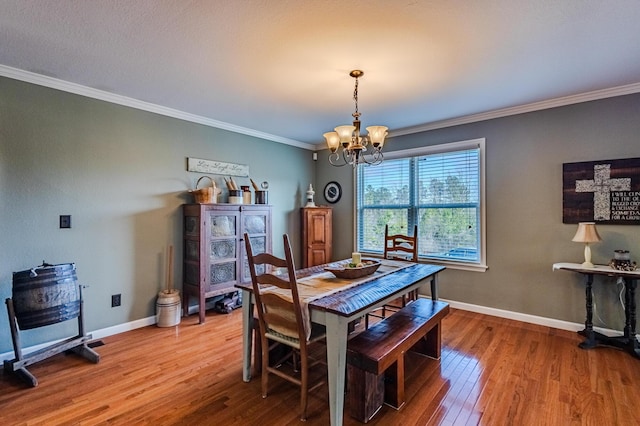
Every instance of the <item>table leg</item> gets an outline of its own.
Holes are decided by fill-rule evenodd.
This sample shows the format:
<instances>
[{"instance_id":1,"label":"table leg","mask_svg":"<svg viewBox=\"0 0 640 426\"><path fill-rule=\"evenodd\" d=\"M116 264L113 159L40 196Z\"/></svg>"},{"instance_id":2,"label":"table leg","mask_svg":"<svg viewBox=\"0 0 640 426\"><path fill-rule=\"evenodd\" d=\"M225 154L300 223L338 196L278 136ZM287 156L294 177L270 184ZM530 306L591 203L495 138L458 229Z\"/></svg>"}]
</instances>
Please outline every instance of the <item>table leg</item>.
<instances>
[{"instance_id":1,"label":"table leg","mask_svg":"<svg viewBox=\"0 0 640 426\"><path fill-rule=\"evenodd\" d=\"M585 329L580 333L587 339L578 345L580 348L587 349L593 348L597 345L593 328L593 323L592 319L593 315L593 301L592 292L593 274L586 274L586 286L585 290L586 308L586 314Z\"/></svg>"},{"instance_id":2,"label":"table leg","mask_svg":"<svg viewBox=\"0 0 640 426\"><path fill-rule=\"evenodd\" d=\"M346 352L348 328L348 321L343 317L327 313L326 320L326 337L329 397L330 413L330 424L334 426L343 425L343 420L345 383L346 361Z\"/></svg>"},{"instance_id":3,"label":"table leg","mask_svg":"<svg viewBox=\"0 0 640 426\"><path fill-rule=\"evenodd\" d=\"M636 311L635 290L636 284L635 280L629 280L625 283L624 302L624 315L625 319L624 328L624 337L635 337L636 331Z\"/></svg>"},{"instance_id":4,"label":"table leg","mask_svg":"<svg viewBox=\"0 0 640 426\"><path fill-rule=\"evenodd\" d=\"M251 379L252 342L253 320L253 302L251 293L245 290L242 290L242 305L243 325L242 329L243 337L243 381L248 383Z\"/></svg>"},{"instance_id":5,"label":"table leg","mask_svg":"<svg viewBox=\"0 0 640 426\"><path fill-rule=\"evenodd\" d=\"M439 297L438 298L437 278L437 274L432 277L430 284L431 290L431 297L433 301L437 301Z\"/></svg>"},{"instance_id":6,"label":"table leg","mask_svg":"<svg viewBox=\"0 0 640 426\"><path fill-rule=\"evenodd\" d=\"M627 285L625 310L626 323L624 333L628 340L628 351L637 358L640 358L640 344L636 337L636 312L635 293L637 284L637 280L633 279L628 279Z\"/></svg>"}]
</instances>

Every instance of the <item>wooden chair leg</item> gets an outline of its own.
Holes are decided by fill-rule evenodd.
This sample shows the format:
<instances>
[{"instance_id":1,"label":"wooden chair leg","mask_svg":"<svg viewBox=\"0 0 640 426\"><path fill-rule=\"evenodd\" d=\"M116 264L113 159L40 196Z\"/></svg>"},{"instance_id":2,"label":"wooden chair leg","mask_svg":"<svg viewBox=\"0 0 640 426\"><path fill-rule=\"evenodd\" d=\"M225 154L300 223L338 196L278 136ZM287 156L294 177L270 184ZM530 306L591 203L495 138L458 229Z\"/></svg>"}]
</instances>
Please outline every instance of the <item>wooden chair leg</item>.
<instances>
[{"instance_id":1,"label":"wooden chair leg","mask_svg":"<svg viewBox=\"0 0 640 426\"><path fill-rule=\"evenodd\" d=\"M269 345L267 339L261 336L262 340L261 342L262 352L262 366L261 379L262 397L265 398L267 397L268 389L269 362Z\"/></svg>"},{"instance_id":2,"label":"wooden chair leg","mask_svg":"<svg viewBox=\"0 0 640 426\"><path fill-rule=\"evenodd\" d=\"M259 325L257 329L255 325L254 326L254 370L253 374L255 378L261 373L262 369L262 347L260 334Z\"/></svg>"},{"instance_id":3,"label":"wooden chair leg","mask_svg":"<svg viewBox=\"0 0 640 426\"><path fill-rule=\"evenodd\" d=\"M300 359L301 357L298 351L297 350L293 350L292 353L292 360L293 370L294 372L298 372L300 369Z\"/></svg>"},{"instance_id":4,"label":"wooden chair leg","mask_svg":"<svg viewBox=\"0 0 640 426\"><path fill-rule=\"evenodd\" d=\"M301 405L301 421L307 421L307 413L308 391L308 356L303 356L305 357L301 357Z\"/></svg>"}]
</instances>

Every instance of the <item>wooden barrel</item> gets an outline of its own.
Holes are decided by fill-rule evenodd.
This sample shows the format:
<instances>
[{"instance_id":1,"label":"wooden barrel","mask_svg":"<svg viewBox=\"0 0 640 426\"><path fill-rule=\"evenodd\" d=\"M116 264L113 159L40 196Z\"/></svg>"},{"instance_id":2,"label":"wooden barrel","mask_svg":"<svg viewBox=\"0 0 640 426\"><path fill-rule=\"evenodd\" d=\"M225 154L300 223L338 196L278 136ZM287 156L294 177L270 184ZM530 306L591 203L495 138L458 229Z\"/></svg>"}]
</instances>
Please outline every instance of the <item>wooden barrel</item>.
<instances>
[{"instance_id":1,"label":"wooden barrel","mask_svg":"<svg viewBox=\"0 0 640 426\"><path fill-rule=\"evenodd\" d=\"M80 290L77 281L75 263L53 265L44 264L32 269L13 273L13 284L12 295L14 308L19 327L24 330L57 323L78 317L80 310Z\"/></svg>"}]
</instances>

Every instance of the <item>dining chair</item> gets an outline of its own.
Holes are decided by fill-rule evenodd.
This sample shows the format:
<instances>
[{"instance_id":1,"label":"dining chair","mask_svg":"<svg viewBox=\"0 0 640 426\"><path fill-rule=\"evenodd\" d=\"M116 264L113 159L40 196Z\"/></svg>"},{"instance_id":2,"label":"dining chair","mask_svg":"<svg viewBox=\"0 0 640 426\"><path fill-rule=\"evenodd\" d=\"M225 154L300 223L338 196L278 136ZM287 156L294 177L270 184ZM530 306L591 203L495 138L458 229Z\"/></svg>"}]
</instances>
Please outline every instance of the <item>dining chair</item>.
<instances>
[{"instance_id":1,"label":"dining chair","mask_svg":"<svg viewBox=\"0 0 640 426\"><path fill-rule=\"evenodd\" d=\"M384 247L383 256L386 259L405 260L413 262L418 262L418 226L414 225L413 236L398 234L389 235L389 224L385 225ZM396 301L386 304L381 307L381 314L377 314L376 311L369 313L365 319L365 328L368 328L369 316L380 318L385 318L388 310L395 311L405 306L409 302L417 299L418 295L418 291L414 290L406 295L404 295Z\"/></svg>"},{"instance_id":2,"label":"dining chair","mask_svg":"<svg viewBox=\"0 0 640 426\"><path fill-rule=\"evenodd\" d=\"M306 421L308 393L326 382L326 361L314 358L310 354L312 345L323 341L325 334L324 326L311 323L310 338L303 323L302 308L298 293L294 262L288 235L283 234L285 260L268 253L254 254L249 236L245 233L244 238L258 317L260 334L262 398L267 398L269 374L274 374L301 387L300 408L302 421ZM324 372L312 384L310 378L311 368L324 363ZM270 351L274 344L286 345L292 349L283 355L281 351ZM277 352L283 359L268 359ZM323 347L322 355L326 360L326 351Z\"/></svg>"}]
</instances>

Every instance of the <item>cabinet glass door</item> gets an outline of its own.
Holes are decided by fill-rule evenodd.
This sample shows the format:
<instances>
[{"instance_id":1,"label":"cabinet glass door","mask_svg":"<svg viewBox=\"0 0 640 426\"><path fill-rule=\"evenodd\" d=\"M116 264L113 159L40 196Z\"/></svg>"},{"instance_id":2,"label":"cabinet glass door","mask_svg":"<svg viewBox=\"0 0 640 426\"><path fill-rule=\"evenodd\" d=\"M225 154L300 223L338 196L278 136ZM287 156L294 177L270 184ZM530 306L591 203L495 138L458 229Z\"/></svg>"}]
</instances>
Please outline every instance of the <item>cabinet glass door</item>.
<instances>
[{"instance_id":1,"label":"cabinet glass door","mask_svg":"<svg viewBox=\"0 0 640 426\"><path fill-rule=\"evenodd\" d=\"M237 280L237 272L236 268L237 254L238 214L221 212L210 212L210 235L209 260L209 285L214 286Z\"/></svg>"},{"instance_id":2,"label":"cabinet glass door","mask_svg":"<svg viewBox=\"0 0 640 426\"><path fill-rule=\"evenodd\" d=\"M268 221L268 213L262 212L250 212L246 211L243 213L242 234L243 236L245 232L249 235L249 237L254 255L270 251L268 246L267 235L267 231L270 227ZM246 251L243 246L242 251L242 272L241 276L243 282L248 282L251 278L248 262L246 258ZM264 265L256 265L256 273L264 273Z\"/></svg>"}]
</instances>

